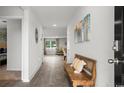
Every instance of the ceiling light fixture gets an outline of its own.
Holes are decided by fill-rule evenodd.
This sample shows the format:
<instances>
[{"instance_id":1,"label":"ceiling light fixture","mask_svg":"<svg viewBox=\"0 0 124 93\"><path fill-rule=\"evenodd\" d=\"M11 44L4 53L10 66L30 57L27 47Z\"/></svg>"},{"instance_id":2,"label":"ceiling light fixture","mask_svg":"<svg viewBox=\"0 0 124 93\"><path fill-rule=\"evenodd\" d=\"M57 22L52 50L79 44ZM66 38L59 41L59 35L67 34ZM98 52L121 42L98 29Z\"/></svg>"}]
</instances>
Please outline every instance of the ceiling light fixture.
<instances>
[{"instance_id":1,"label":"ceiling light fixture","mask_svg":"<svg viewBox=\"0 0 124 93\"><path fill-rule=\"evenodd\" d=\"M58 25L54 24L52 26L56 27Z\"/></svg>"}]
</instances>

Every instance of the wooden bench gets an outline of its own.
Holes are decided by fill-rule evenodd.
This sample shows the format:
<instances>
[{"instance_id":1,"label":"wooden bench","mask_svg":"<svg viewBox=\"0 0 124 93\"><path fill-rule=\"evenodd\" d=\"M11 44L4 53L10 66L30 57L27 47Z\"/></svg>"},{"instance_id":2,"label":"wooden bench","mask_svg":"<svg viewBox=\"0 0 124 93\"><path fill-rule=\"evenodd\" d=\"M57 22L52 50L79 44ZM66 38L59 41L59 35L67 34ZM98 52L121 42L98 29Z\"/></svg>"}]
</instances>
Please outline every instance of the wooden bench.
<instances>
[{"instance_id":1,"label":"wooden bench","mask_svg":"<svg viewBox=\"0 0 124 93\"><path fill-rule=\"evenodd\" d=\"M65 71L66 71L68 76L69 76L69 78L72 83L73 87L82 86L89 87L87 86L91 87L95 86L96 76L96 60L86 57L76 54L75 53L75 58L77 58L83 60L87 63L86 67L85 65L81 73L74 73L74 68L70 66L72 64L68 64L66 61L64 65Z\"/></svg>"}]
</instances>

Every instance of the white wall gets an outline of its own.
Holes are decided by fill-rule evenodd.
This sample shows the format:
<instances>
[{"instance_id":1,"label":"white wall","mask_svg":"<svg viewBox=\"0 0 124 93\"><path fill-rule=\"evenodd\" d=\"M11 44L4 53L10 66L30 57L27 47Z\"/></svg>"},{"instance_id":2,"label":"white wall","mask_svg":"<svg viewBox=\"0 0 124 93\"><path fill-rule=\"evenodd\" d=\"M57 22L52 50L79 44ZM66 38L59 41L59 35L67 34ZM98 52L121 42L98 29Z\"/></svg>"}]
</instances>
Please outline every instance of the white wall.
<instances>
[{"instance_id":1,"label":"white wall","mask_svg":"<svg viewBox=\"0 0 124 93\"><path fill-rule=\"evenodd\" d=\"M65 28L54 28L56 29L50 28L46 28L42 29L44 30L44 38L66 38L67 36L67 29Z\"/></svg>"},{"instance_id":2,"label":"white wall","mask_svg":"<svg viewBox=\"0 0 124 93\"><path fill-rule=\"evenodd\" d=\"M45 38L45 41L56 41L56 38Z\"/></svg>"},{"instance_id":3,"label":"white wall","mask_svg":"<svg viewBox=\"0 0 124 93\"><path fill-rule=\"evenodd\" d=\"M67 47L68 51L68 62L72 62L75 53L76 53L92 58L97 60L97 71L96 86L114 86L114 66L109 64L107 62L109 58L113 58L112 44L114 39L114 7L109 7L105 6L107 7L81 7L80 9L73 18L68 26L67 30L67 39L68 43ZM75 24L81 20L86 14L87 14L90 13L91 15L91 25L90 40L89 42L80 43L76 44L74 42L74 28Z\"/></svg>"},{"instance_id":4,"label":"white wall","mask_svg":"<svg viewBox=\"0 0 124 93\"><path fill-rule=\"evenodd\" d=\"M66 48L67 47L66 42L67 44L67 38L59 38L59 48Z\"/></svg>"},{"instance_id":5,"label":"white wall","mask_svg":"<svg viewBox=\"0 0 124 93\"><path fill-rule=\"evenodd\" d=\"M22 34L22 78L23 82L29 82L34 76L39 69L42 64L43 58L43 48L44 44L43 43L42 26L38 19L38 18L35 14L30 7L23 7L24 11L23 25L22 29L23 27ZM35 42L35 28L39 29L38 30L38 43Z\"/></svg>"},{"instance_id":6,"label":"white wall","mask_svg":"<svg viewBox=\"0 0 124 93\"><path fill-rule=\"evenodd\" d=\"M42 30L42 26L39 21L39 20L33 11L30 9L29 12L29 26L28 24L29 28L29 79L30 81L39 69L42 63L43 57L43 51L42 47L45 46L43 44L42 33L43 35ZM38 43L35 42L35 28L39 29L38 30Z\"/></svg>"},{"instance_id":7,"label":"white wall","mask_svg":"<svg viewBox=\"0 0 124 93\"><path fill-rule=\"evenodd\" d=\"M21 29L22 24L21 26L21 20L19 19L9 19L7 22L7 70L15 70L20 71L21 69L21 35L22 27Z\"/></svg>"},{"instance_id":8,"label":"white wall","mask_svg":"<svg viewBox=\"0 0 124 93\"><path fill-rule=\"evenodd\" d=\"M25 82L29 82L29 12L28 8L26 9L24 9L24 15L22 21L22 81Z\"/></svg>"}]
</instances>

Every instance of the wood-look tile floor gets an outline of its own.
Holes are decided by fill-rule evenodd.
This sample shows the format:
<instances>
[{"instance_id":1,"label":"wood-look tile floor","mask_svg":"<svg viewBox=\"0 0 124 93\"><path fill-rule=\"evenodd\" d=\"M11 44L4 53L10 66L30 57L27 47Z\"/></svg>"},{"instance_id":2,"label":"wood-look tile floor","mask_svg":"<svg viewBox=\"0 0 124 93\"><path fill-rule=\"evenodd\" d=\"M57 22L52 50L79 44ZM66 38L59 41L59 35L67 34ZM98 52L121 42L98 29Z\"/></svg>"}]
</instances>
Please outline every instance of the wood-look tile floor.
<instances>
[{"instance_id":1,"label":"wood-look tile floor","mask_svg":"<svg viewBox=\"0 0 124 93\"><path fill-rule=\"evenodd\" d=\"M7 71L7 65L4 65L0 66L0 81L3 80L21 80L21 71Z\"/></svg>"},{"instance_id":2,"label":"wood-look tile floor","mask_svg":"<svg viewBox=\"0 0 124 93\"><path fill-rule=\"evenodd\" d=\"M64 61L62 56L56 56L48 55L50 56L45 56L44 59L44 61L41 67L35 76L31 81L30 83L24 83L20 81L0 81L0 86L3 87L70 87L71 85L67 78L66 72L64 70L64 64L63 60Z\"/></svg>"}]
</instances>

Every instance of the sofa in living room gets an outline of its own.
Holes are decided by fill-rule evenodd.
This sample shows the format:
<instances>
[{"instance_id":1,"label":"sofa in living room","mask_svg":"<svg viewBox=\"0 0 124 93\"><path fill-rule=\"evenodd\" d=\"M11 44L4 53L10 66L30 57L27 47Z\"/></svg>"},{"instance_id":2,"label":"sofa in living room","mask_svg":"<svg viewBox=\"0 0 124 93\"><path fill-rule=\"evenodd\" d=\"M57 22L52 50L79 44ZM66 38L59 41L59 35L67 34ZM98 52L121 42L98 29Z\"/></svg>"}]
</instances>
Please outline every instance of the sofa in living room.
<instances>
[{"instance_id":1,"label":"sofa in living room","mask_svg":"<svg viewBox=\"0 0 124 93\"><path fill-rule=\"evenodd\" d=\"M63 55L63 53L62 48L57 48L56 51L56 55Z\"/></svg>"}]
</instances>

